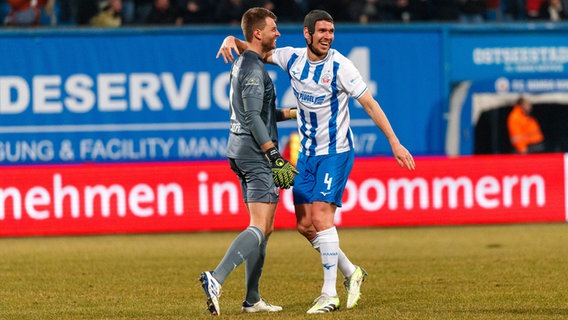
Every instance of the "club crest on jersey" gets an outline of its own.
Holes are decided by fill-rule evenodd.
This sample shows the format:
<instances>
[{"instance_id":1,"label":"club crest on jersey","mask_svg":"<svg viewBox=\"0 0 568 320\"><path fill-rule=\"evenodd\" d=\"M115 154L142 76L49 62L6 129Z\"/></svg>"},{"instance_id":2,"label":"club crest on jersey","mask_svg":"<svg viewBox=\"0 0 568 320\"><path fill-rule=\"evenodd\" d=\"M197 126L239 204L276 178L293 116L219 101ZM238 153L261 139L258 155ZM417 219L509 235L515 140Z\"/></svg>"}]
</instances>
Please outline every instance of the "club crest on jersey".
<instances>
[{"instance_id":1,"label":"club crest on jersey","mask_svg":"<svg viewBox=\"0 0 568 320\"><path fill-rule=\"evenodd\" d=\"M321 78L321 82L325 84L329 84L331 82L332 78L333 78L331 73L328 72L324 74L323 75Z\"/></svg>"}]
</instances>

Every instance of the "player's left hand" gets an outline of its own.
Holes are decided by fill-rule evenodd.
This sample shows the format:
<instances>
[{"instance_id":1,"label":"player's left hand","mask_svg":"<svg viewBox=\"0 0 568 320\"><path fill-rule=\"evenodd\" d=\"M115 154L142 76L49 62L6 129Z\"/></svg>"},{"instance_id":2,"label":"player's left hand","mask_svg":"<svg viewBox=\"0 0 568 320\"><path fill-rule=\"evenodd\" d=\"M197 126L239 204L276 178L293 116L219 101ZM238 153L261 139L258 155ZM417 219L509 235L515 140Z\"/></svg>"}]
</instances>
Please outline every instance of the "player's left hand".
<instances>
[{"instance_id":1,"label":"player's left hand","mask_svg":"<svg viewBox=\"0 0 568 320\"><path fill-rule=\"evenodd\" d=\"M265 154L271 165L273 174L273 178L276 186L283 189L289 189L294 183L294 175L299 173L297 169L287 160L283 158L275 147L274 147L265 152Z\"/></svg>"},{"instance_id":2,"label":"player's left hand","mask_svg":"<svg viewBox=\"0 0 568 320\"><path fill-rule=\"evenodd\" d=\"M410 170L415 170L415 162L412 156L408 150L403 146L401 144L397 144L392 147L392 151L394 156L400 167L405 167L405 166Z\"/></svg>"},{"instance_id":3,"label":"player's left hand","mask_svg":"<svg viewBox=\"0 0 568 320\"><path fill-rule=\"evenodd\" d=\"M227 36L224 40L216 56L217 59L220 56L222 56L225 63L231 62L232 63L235 59L232 52L233 51L237 54L235 55L240 55L240 53L237 47L234 36Z\"/></svg>"}]
</instances>

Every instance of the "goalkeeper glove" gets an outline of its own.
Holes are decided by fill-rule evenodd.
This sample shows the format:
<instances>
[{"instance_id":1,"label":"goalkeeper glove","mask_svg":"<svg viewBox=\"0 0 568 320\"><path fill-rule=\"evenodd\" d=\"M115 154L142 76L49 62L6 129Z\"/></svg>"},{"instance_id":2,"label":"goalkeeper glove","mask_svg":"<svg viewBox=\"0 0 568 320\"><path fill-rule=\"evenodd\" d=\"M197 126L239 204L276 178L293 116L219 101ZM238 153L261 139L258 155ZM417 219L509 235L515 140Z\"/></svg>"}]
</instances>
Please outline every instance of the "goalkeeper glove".
<instances>
[{"instance_id":1,"label":"goalkeeper glove","mask_svg":"<svg viewBox=\"0 0 568 320\"><path fill-rule=\"evenodd\" d=\"M276 185L277 186L283 189L288 189L293 185L294 179L294 175L299 173L293 165L282 157L277 149L274 147L265 152L265 155L269 161L271 165L273 174L273 178Z\"/></svg>"}]
</instances>

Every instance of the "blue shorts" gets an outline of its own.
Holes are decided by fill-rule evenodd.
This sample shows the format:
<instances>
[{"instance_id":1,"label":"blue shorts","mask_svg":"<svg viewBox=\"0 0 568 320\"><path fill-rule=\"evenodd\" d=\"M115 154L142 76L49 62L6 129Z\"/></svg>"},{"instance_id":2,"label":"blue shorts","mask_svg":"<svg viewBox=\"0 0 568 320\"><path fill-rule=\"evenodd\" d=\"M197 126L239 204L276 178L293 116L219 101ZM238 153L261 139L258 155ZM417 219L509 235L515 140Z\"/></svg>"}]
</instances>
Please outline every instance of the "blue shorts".
<instances>
[{"instance_id":1,"label":"blue shorts","mask_svg":"<svg viewBox=\"0 0 568 320\"><path fill-rule=\"evenodd\" d=\"M318 156L307 156L300 154L298 158L297 169L300 173L295 176L293 190L294 204L310 204L316 201L332 203L340 207L342 206L342 199L345 187L354 162L354 150L338 154Z\"/></svg>"}]
</instances>

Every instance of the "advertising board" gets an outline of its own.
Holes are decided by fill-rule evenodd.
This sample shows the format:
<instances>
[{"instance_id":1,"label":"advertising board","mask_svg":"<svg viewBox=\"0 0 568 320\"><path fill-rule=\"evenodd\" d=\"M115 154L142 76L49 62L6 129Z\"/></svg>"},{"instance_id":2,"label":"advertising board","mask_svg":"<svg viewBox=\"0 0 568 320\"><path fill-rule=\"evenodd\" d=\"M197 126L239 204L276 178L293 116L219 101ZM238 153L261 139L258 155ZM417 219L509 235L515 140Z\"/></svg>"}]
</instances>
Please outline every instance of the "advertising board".
<instances>
[{"instance_id":1,"label":"advertising board","mask_svg":"<svg viewBox=\"0 0 568 320\"><path fill-rule=\"evenodd\" d=\"M225 159L229 115L228 88L230 65L215 57L223 38L230 33L238 36L242 33L239 28L171 29L123 29L118 30L16 31L0 33L0 60L11 61L0 68L0 165L39 164L212 160ZM431 76L438 73L439 63L429 63L433 59L441 62L440 51L426 57L419 51L426 43L435 44L439 42L439 34L434 30L411 33L394 31L368 34L369 39L361 41L361 28L338 28L334 47L353 60L372 92L379 100L401 139L419 155L442 152L441 136L443 128L441 115L432 117L441 88L441 82ZM357 155L374 156L390 153L390 146L362 108L352 101L350 110L354 132L357 137ZM295 106L295 99L286 74L273 66L268 66L276 87L279 107ZM299 27L283 27L279 45L305 46ZM296 123L281 123L282 144L286 143L287 135L296 129ZM406 75L411 69L413 73L412 79L423 84L410 89ZM415 114L413 118L402 116L410 113ZM398 94L411 90L413 94Z\"/></svg>"},{"instance_id":2,"label":"advertising board","mask_svg":"<svg viewBox=\"0 0 568 320\"><path fill-rule=\"evenodd\" d=\"M0 185L0 236L95 234L145 232L180 232L243 229L249 224L249 216L241 198L238 180L225 161L193 162L161 163L18 166L4 168ZM408 171L399 167L393 159L385 158L357 159L346 188L343 207L334 215L338 227L401 226L544 222L565 222L567 215L566 166L568 157L559 153L527 156L477 156L453 158L417 158L417 171ZM275 221L276 229L294 229L295 225L291 190L283 190Z\"/></svg>"}]
</instances>

